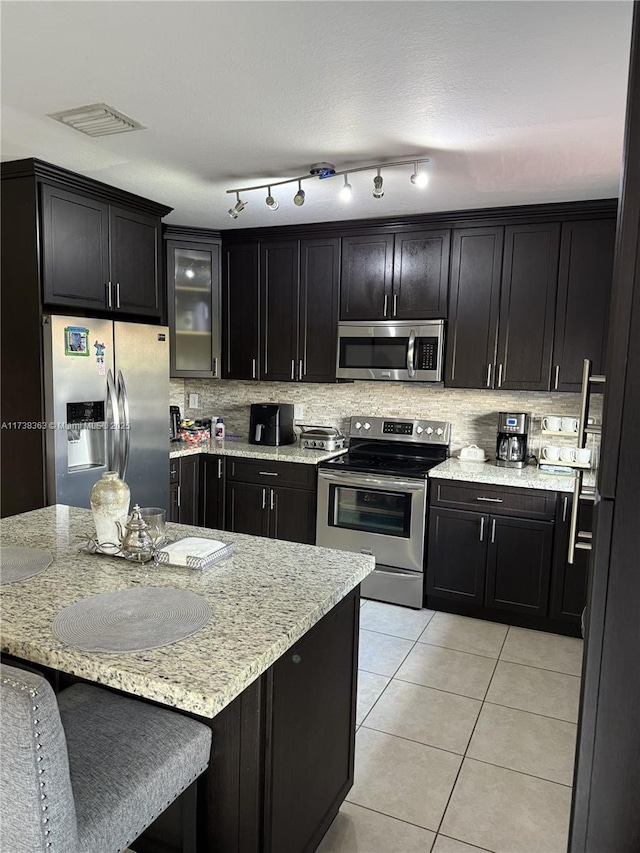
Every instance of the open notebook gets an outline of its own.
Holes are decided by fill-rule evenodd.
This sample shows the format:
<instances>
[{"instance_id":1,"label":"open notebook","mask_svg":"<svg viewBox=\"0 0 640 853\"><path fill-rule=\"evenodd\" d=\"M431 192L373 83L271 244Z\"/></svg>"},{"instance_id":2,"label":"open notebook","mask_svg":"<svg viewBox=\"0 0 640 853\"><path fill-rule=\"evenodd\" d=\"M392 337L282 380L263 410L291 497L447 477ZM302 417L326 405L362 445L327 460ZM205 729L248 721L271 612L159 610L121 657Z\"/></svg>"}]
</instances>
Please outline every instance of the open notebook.
<instances>
[{"instance_id":1,"label":"open notebook","mask_svg":"<svg viewBox=\"0 0 640 853\"><path fill-rule=\"evenodd\" d=\"M233 551L233 545L224 543L219 540L195 537L188 537L165 546L157 552L157 559L158 563L182 566L199 569L207 568L231 555Z\"/></svg>"}]
</instances>

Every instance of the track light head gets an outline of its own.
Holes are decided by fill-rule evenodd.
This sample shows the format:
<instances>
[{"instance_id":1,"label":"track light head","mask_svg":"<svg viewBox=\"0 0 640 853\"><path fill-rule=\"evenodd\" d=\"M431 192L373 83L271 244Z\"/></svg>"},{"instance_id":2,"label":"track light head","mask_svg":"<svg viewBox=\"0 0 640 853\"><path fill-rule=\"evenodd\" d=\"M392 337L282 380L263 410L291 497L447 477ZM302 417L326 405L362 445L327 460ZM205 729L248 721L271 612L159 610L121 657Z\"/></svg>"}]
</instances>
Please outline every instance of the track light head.
<instances>
[{"instance_id":1,"label":"track light head","mask_svg":"<svg viewBox=\"0 0 640 853\"><path fill-rule=\"evenodd\" d=\"M303 206L305 199L305 194L304 189L303 191L301 187L301 183L299 180L299 187L298 191L294 197L294 203L298 206Z\"/></svg>"},{"instance_id":2,"label":"track light head","mask_svg":"<svg viewBox=\"0 0 640 853\"><path fill-rule=\"evenodd\" d=\"M372 193L374 198L382 198L384 195L383 183L383 179L380 174L380 169L378 169L378 173L374 179L374 188Z\"/></svg>"},{"instance_id":3,"label":"track light head","mask_svg":"<svg viewBox=\"0 0 640 853\"><path fill-rule=\"evenodd\" d=\"M418 164L414 162L414 173L410 176L411 183L420 188L424 188L428 182L428 175L423 171L418 171Z\"/></svg>"},{"instance_id":4,"label":"track light head","mask_svg":"<svg viewBox=\"0 0 640 853\"><path fill-rule=\"evenodd\" d=\"M268 187L268 194L265 201L266 205L273 211L275 211L279 208L279 204L277 200L271 195L271 189L272 188Z\"/></svg>"},{"instance_id":5,"label":"track light head","mask_svg":"<svg viewBox=\"0 0 640 853\"><path fill-rule=\"evenodd\" d=\"M233 208L228 209L228 213L232 219L237 219L239 213L243 211L246 206L247 202L241 201L238 193L236 193L237 201Z\"/></svg>"},{"instance_id":6,"label":"track light head","mask_svg":"<svg viewBox=\"0 0 640 853\"><path fill-rule=\"evenodd\" d=\"M348 180L348 176L349 175L345 174L344 179L344 184L340 191L340 196L343 201L350 201L352 197L352 188Z\"/></svg>"}]
</instances>

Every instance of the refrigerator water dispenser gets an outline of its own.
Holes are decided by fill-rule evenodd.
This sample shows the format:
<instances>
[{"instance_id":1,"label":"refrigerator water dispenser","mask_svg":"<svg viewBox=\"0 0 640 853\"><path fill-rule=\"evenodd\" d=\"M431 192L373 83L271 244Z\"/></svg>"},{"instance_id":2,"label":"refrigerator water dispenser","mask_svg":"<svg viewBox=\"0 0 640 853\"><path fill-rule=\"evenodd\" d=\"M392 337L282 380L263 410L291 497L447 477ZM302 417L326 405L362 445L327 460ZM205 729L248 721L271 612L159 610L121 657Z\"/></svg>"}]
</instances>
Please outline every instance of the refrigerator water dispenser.
<instances>
[{"instance_id":1,"label":"refrigerator water dispenser","mask_svg":"<svg viewBox=\"0 0 640 853\"><path fill-rule=\"evenodd\" d=\"M70 473L105 466L106 462L105 435L105 406L104 401L93 401L91 402L67 403L67 468Z\"/></svg>"}]
</instances>

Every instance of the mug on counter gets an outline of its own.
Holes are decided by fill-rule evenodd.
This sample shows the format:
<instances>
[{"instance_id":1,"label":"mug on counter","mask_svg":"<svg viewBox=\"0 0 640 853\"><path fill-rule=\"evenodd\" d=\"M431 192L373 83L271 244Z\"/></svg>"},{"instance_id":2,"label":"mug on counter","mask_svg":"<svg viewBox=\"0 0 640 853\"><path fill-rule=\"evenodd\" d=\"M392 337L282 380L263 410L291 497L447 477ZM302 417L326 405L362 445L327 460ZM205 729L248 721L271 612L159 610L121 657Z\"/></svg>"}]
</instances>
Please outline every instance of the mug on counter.
<instances>
[{"instance_id":1,"label":"mug on counter","mask_svg":"<svg viewBox=\"0 0 640 853\"><path fill-rule=\"evenodd\" d=\"M576 455L575 462L582 464L589 464L591 460L591 448L579 448L575 450Z\"/></svg>"},{"instance_id":2,"label":"mug on counter","mask_svg":"<svg viewBox=\"0 0 640 853\"><path fill-rule=\"evenodd\" d=\"M561 422L561 430L564 432L577 433L579 426L579 422L578 418L572 417L562 417Z\"/></svg>"},{"instance_id":3,"label":"mug on counter","mask_svg":"<svg viewBox=\"0 0 640 853\"><path fill-rule=\"evenodd\" d=\"M542 426L544 430L549 431L556 432L561 430L562 426L562 418L559 416L553 415L549 415L542 418Z\"/></svg>"},{"instance_id":4,"label":"mug on counter","mask_svg":"<svg viewBox=\"0 0 640 853\"><path fill-rule=\"evenodd\" d=\"M571 463L576 462L576 448L572 447L562 447L560 450L560 461Z\"/></svg>"},{"instance_id":5,"label":"mug on counter","mask_svg":"<svg viewBox=\"0 0 640 853\"><path fill-rule=\"evenodd\" d=\"M551 461L560 461L560 447L556 446L549 445L542 448L542 458Z\"/></svg>"}]
</instances>

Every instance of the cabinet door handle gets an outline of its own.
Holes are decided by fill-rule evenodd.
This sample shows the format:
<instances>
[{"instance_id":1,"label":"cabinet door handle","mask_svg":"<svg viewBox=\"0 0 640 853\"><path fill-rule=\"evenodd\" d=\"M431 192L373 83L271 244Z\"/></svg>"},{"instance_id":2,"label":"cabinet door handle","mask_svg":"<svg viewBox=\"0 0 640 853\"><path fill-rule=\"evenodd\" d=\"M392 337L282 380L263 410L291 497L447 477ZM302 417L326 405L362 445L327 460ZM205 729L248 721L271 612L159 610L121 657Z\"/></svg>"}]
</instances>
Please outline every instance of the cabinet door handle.
<instances>
[{"instance_id":1,"label":"cabinet door handle","mask_svg":"<svg viewBox=\"0 0 640 853\"><path fill-rule=\"evenodd\" d=\"M494 366L490 362L487 366L487 374L486 387L490 388L491 387L492 367Z\"/></svg>"},{"instance_id":2,"label":"cabinet door handle","mask_svg":"<svg viewBox=\"0 0 640 853\"><path fill-rule=\"evenodd\" d=\"M116 281L116 308L119 309L120 307L120 283Z\"/></svg>"},{"instance_id":3,"label":"cabinet door handle","mask_svg":"<svg viewBox=\"0 0 640 853\"><path fill-rule=\"evenodd\" d=\"M479 539L480 542L483 542L484 538L485 517L483 515L481 518L480 534Z\"/></svg>"},{"instance_id":4,"label":"cabinet door handle","mask_svg":"<svg viewBox=\"0 0 640 853\"><path fill-rule=\"evenodd\" d=\"M397 294L393 293L393 301L392 316L396 318L397 312Z\"/></svg>"},{"instance_id":5,"label":"cabinet door handle","mask_svg":"<svg viewBox=\"0 0 640 853\"><path fill-rule=\"evenodd\" d=\"M270 491L270 509L273 510L274 508L274 491L272 488Z\"/></svg>"},{"instance_id":6,"label":"cabinet door handle","mask_svg":"<svg viewBox=\"0 0 640 853\"><path fill-rule=\"evenodd\" d=\"M254 357L252 360L252 378L255 379L256 379L256 360Z\"/></svg>"},{"instance_id":7,"label":"cabinet door handle","mask_svg":"<svg viewBox=\"0 0 640 853\"><path fill-rule=\"evenodd\" d=\"M566 521L568 505L568 496L564 496L563 501L562 521L564 522Z\"/></svg>"},{"instance_id":8,"label":"cabinet door handle","mask_svg":"<svg viewBox=\"0 0 640 853\"><path fill-rule=\"evenodd\" d=\"M497 384L498 388L501 388L502 386L503 364L501 362L498 367L498 379Z\"/></svg>"},{"instance_id":9,"label":"cabinet door handle","mask_svg":"<svg viewBox=\"0 0 640 853\"><path fill-rule=\"evenodd\" d=\"M387 312L388 302L388 298L387 294L384 295L383 306L383 316L385 316L386 318Z\"/></svg>"},{"instance_id":10,"label":"cabinet door handle","mask_svg":"<svg viewBox=\"0 0 640 853\"><path fill-rule=\"evenodd\" d=\"M222 458L218 458L218 479L222 479Z\"/></svg>"},{"instance_id":11,"label":"cabinet door handle","mask_svg":"<svg viewBox=\"0 0 640 853\"><path fill-rule=\"evenodd\" d=\"M106 286L107 294L107 305L110 310L113 307L112 302L112 285L111 281L109 281Z\"/></svg>"},{"instance_id":12,"label":"cabinet door handle","mask_svg":"<svg viewBox=\"0 0 640 853\"><path fill-rule=\"evenodd\" d=\"M496 521L495 517L492 521L491 543L491 544L495 544Z\"/></svg>"},{"instance_id":13,"label":"cabinet door handle","mask_svg":"<svg viewBox=\"0 0 640 853\"><path fill-rule=\"evenodd\" d=\"M178 509L181 505L181 488L179 485L177 488L177 505Z\"/></svg>"},{"instance_id":14,"label":"cabinet door handle","mask_svg":"<svg viewBox=\"0 0 640 853\"><path fill-rule=\"evenodd\" d=\"M214 355L213 362L213 376L217 378L218 372L218 358Z\"/></svg>"},{"instance_id":15,"label":"cabinet door handle","mask_svg":"<svg viewBox=\"0 0 640 853\"><path fill-rule=\"evenodd\" d=\"M277 477L279 473L275 472L271 472L261 471L260 470L259 475L266 476L272 476Z\"/></svg>"},{"instance_id":16,"label":"cabinet door handle","mask_svg":"<svg viewBox=\"0 0 640 853\"><path fill-rule=\"evenodd\" d=\"M291 380L294 381L295 379L295 361L293 358L291 361Z\"/></svg>"},{"instance_id":17,"label":"cabinet door handle","mask_svg":"<svg viewBox=\"0 0 640 853\"><path fill-rule=\"evenodd\" d=\"M266 488L263 487L262 492L262 510L265 510L266 506Z\"/></svg>"},{"instance_id":18,"label":"cabinet door handle","mask_svg":"<svg viewBox=\"0 0 640 853\"><path fill-rule=\"evenodd\" d=\"M555 368L554 390L557 390L559 386L559 380L560 366L558 363Z\"/></svg>"},{"instance_id":19,"label":"cabinet door handle","mask_svg":"<svg viewBox=\"0 0 640 853\"><path fill-rule=\"evenodd\" d=\"M302 381L304 373L304 361L301 359L299 362L299 380Z\"/></svg>"},{"instance_id":20,"label":"cabinet door handle","mask_svg":"<svg viewBox=\"0 0 640 853\"><path fill-rule=\"evenodd\" d=\"M504 499L485 497L477 497L476 500L485 502L502 503Z\"/></svg>"}]
</instances>

